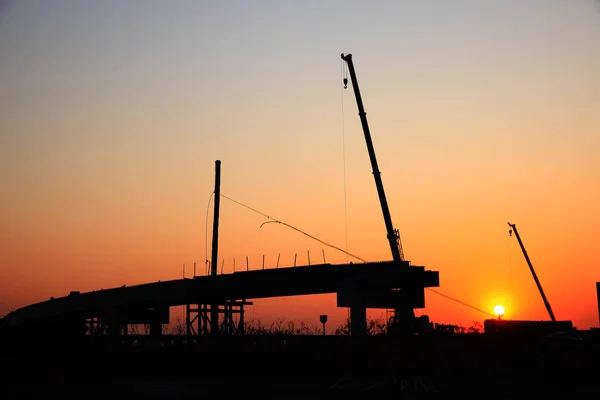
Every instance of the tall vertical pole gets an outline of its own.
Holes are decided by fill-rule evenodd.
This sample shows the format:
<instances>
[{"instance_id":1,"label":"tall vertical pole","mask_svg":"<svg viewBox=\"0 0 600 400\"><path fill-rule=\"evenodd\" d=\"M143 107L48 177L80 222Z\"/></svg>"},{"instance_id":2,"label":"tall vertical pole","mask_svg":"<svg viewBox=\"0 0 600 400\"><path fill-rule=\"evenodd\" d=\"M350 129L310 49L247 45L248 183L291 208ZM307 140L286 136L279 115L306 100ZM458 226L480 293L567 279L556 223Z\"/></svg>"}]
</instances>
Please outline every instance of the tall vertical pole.
<instances>
[{"instance_id":1,"label":"tall vertical pole","mask_svg":"<svg viewBox=\"0 0 600 400\"><path fill-rule=\"evenodd\" d=\"M211 272L211 276L215 277L217 275L218 263L218 232L219 222L220 200L220 190L221 168L221 161L216 159L215 166L215 179L214 202L213 235L212 233L212 251ZM218 314L218 305L214 300L211 306L211 335L219 335Z\"/></svg>"},{"instance_id":2,"label":"tall vertical pole","mask_svg":"<svg viewBox=\"0 0 600 400\"><path fill-rule=\"evenodd\" d=\"M597 295L598 305L599 321L600 323L600 282L597 282L596 285Z\"/></svg>"}]
</instances>

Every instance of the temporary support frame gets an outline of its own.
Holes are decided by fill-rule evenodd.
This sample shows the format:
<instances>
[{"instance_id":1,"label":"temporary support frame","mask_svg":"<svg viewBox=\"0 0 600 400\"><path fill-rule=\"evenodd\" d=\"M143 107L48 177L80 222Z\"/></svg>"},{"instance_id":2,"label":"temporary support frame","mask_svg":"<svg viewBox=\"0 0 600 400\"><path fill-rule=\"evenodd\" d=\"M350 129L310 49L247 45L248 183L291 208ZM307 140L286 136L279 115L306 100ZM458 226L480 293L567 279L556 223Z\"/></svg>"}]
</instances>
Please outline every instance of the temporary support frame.
<instances>
[{"instance_id":1,"label":"temporary support frame","mask_svg":"<svg viewBox=\"0 0 600 400\"><path fill-rule=\"evenodd\" d=\"M108 322L98 315L94 317L90 317L85 319L85 334L91 336L102 336L106 335L115 336L125 336L129 334L129 324L117 323L112 323Z\"/></svg>"},{"instance_id":2,"label":"temporary support frame","mask_svg":"<svg viewBox=\"0 0 600 400\"><path fill-rule=\"evenodd\" d=\"M186 335L191 336L196 335L201 336L210 335L214 326L218 327L218 332L213 333L219 335L244 335L244 306L254 304L243 300L230 300L214 304L199 304L195 305L189 304L186 305ZM218 319L218 323L212 326L212 315L216 315ZM216 309L211 308L216 304Z\"/></svg>"}]
</instances>

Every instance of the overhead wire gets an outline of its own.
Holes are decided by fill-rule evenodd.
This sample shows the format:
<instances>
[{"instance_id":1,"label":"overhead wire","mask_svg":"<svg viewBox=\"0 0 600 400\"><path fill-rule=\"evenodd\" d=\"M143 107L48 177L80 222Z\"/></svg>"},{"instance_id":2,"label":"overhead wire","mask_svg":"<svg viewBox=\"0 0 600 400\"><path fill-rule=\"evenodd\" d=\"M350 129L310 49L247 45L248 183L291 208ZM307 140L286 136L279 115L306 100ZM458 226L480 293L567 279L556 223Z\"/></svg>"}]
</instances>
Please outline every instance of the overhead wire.
<instances>
[{"instance_id":1,"label":"overhead wire","mask_svg":"<svg viewBox=\"0 0 600 400\"><path fill-rule=\"evenodd\" d=\"M325 245L337 250L346 254L346 256L350 256L363 262L367 262L367 261L342 249L334 245L328 243L312 235L284 222L277 220L273 220L271 221L267 221L262 223L260 227L266 224L271 223L276 223L284 225L294 230L307 236L312 239L317 241Z\"/></svg>"},{"instance_id":2,"label":"overhead wire","mask_svg":"<svg viewBox=\"0 0 600 400\"><path fill-rule=\"evenodd\" d=\"M363 262L368 262L368 261L350 253L334 245L328 243L295 227L272 217L267 214L245 204L231 198L221 193L221 197L222 197L252 211L265 217L271 221L262 222L261 227L268 223L279 223L307 236L321 243L344 253ZM495 318L496 316L479 308L442 293L431 288L427 287L426 289L440 296L472 309L481 313Z\"/></svg>"},{"instance_id":3,"label":"overhead wire","mask_svg":"<svg viewBox=\"0 0 600 400\"><path fill-rule=\"evenodd\" d=\"M486 311L459 300L450 296L444 294L438 291L431 288L426 288L426 289L445 298L453 301L479 312L491 317L495 318L496 316L491 313L487 312Z\"/></svg>"}]
</instances>

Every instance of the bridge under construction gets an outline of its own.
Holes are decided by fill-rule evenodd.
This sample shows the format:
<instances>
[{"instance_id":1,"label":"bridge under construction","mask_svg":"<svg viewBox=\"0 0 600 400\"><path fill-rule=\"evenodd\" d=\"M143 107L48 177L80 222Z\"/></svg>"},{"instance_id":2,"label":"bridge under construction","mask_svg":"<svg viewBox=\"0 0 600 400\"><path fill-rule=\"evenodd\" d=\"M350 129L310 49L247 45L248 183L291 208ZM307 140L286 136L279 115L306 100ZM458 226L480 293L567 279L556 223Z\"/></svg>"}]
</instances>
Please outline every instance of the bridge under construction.
<instances>
[{"instance_id":1,"label":"bridge under construction","mask_svg":"<svg viewBox=\"0 0 600 400\"><path fill-rule=\"evenodd\" d=\"M430 271L418 266L399 266L393 262L366 263L334 265L328 264L240 272L152 283L94 291L86 293L73 292L65 297L57 298L24 307L9 314L2 321L6 328L31 328L38 333L69 335L81 335L92 332L113 335L126 334L128 324L149 324L151 335L161 335L162 324L169 324L169 308L175 306L186 306L186 322L187 334L214 335L243 334L244 318L244 305L252 304L246 300L276 297L336 293L338 307L349 307L351 315L351 331L354 336L366 333L366 308L389 308L409 302L415 309L425 307L424 287L439 287L439 275L437 271ZM213 311L219 320L213 324Z\"/></svg>"},{"instance_id":2,"label":"bridge under construction","mask_svg":"<svg viewBox=\"0 0 600 400\"><path fill-rule=\"evenodd\" d=\"M10 313L2 321L3 327L27 329L37 333L45 332L63 335L80 335L91 332L113 336L127 334L129 324L150 324L150 335L162 334L162 325L169 323L169 309L173 306L186 306L186 330L188 334L207 335L244 334L244 307L252 299L289 296L333 293L337 295L337 306L350 308L350 334L361 336L366 334L366 308L394 309L392 324L395 332L410 334L415 331L416 321L414 308L425 308L424 288L439 286L439 273L420 266L412 266L404 257L399 231L394 229L370 133L351 53L340 56L347 66L355 96L391 251L392 260L386 262L334 265L330 264L217 274L220 200L221 162L216 159L211 266L210 276L199 277L82 293L73 292L68 296L31 305ZM348 77L343 77L344 88L348 86Z\"/></svg>"}]
</instances>

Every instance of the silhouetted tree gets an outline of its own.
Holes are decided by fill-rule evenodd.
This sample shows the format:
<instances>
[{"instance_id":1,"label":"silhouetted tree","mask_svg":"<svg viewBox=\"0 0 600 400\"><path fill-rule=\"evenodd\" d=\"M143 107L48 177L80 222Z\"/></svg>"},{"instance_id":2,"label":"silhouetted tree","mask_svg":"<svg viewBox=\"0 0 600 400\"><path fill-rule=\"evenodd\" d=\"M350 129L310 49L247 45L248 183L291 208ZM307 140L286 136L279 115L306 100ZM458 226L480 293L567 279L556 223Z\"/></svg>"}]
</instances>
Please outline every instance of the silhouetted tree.
<instances>
[{"instance_id":1,"label":"silhouetted tree","mask_svg":"<svg viewBox=\"0 0 600 400\"><path fill-rule=\"evenodd\" d=\"M370 336L379 335L383 335L387 334L387 324L384 320L380 319L367 319L366 334ZM351 335L351 324L349 319L347 319L346 322L334 330L334 335Z\"/></svg>"},{"instance_id":2,"label":"silhouetted tree","mask_svg":"<svg viewBox=\"0 0 600 400\"><path fill-rule=\"evenodd\" d=\"M279 335L288 334L289 332L287 328L288 327L284 325L284 323L283 319L279 318L277 318L271 325L269 331L271 334L275 335Z\"/></svg>"},{"instance_id":3,"label":"silhouetted tree","mask_svg":"<svg viewBox=\"0 0 600 400\"><path fill-rule=\"evenodd\" d=\"M456 325L441 324L437 323L435 324L434 325L434 332L436 332L436 334L441 334L450 335L459 334L464 331L464 327L460 327Z\"/></svg>"},{"instance_id":4,"label":"silhouetted tree","mask_svg":"<svg viewBox=\"0 0 600 400\"><path fill-rule=\"evenodd\" d=\"M387 332L387 324L384 320L380 319L369 319L367 322L367 335L385 335Z\"/></svg>"},{"instance_id":5,"label":"silhouetted tree","mask_svg":"<svg viewBox=\"0 0 600 400\"><path fill-rule=\"evenodd\" d=\"M164 334L169 334L169 324L161 324L161 332L164 336ZM148 335L149 335L151 330L150 326L152 325L148 324L144 324L142 325L143 329L143 334Z\"/></svg>"},{"instance_id":6,"label":"silhouetted tree","mask_svg":"<svg viewBox=\"0 0 600 400\"><path fill-rule=\"evenodd\" d=\"M305 335L322 334L320 328L306 324L304 321L285 321L284 319L278 318L268 326L264 324L259 320L246 321L245 326L245 335Z\"/></svg>"},{"instance_id":7,"label":"silhouetted tree","mask_svg":"<svg viewBox=\"0 0 600 400\"><path fill-rule=\"evenodd\" d=\"M465 333L470 334L479 334L483 333L484 330L482 325L481 322L477 321L474 321L472 326L467 329Z\"/></svg>"},{"instance_id":8,"label":"silhouetted tree","mask_svg":"<svg viewBox=\"0 0 600 400\"><path fill-rule=\"evenodd\" d=\"M453 335L471 335L482 334L484 330L481 323L482 322L474 321L472 325L468 328L464 326L453 325L435 324L435 332Z\"/></svg>"},{"instance_id":9,"label":"silhouetted tree","mask_svg":"<svg viewBox=\"0 0 600 400\"><path fill-rule=\"evenodd\" d=\"M175 324L172 328L171 330L171 334L176 335L182 335L186 334L187 329L186 322L183 318L179 317L177 317Z\"/></svg>"},{"instance_id":10,"label":"silhouetted tree","mask_svg":"<svg viewBox=\"0 0 600 400\"><path fill-rule=\"evenodd\" d=\"M339 326L334 330L334 335L342 335L346 336L351 334L350 329L350 324L348 319L346 322L346 323Z\"/></svg>"},{"instance_id":11,"label":"silhouetted tree","mask_svg":"<svg viewBox=\"0 0 600 400\"><path fill-rule=\"evenodd\" d=\"M255 321L253 320L249 320L251 321L246 321L244 325L245 333L248 335L263 335L268 334L268 329L262 324L260 320Z\"/></svg>"}]
</instances>

